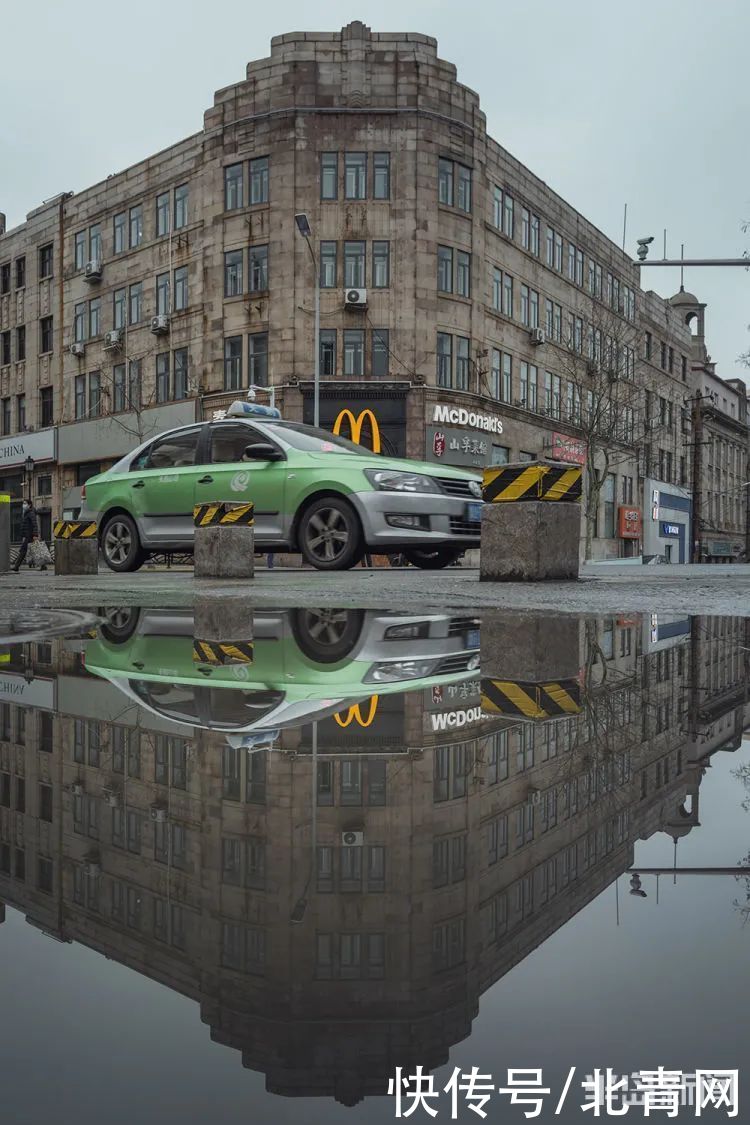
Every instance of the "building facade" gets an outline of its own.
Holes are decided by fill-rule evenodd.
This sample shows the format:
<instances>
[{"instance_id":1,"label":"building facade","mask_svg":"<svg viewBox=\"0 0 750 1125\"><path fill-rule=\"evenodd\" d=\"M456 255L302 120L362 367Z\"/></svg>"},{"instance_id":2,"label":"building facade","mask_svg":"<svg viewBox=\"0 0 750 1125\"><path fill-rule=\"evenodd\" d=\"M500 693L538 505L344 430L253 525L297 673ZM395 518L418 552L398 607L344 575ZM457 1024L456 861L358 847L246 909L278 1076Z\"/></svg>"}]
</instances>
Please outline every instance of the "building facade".
<instances>
[{"instance_id":1,"label":"building facade","mask_svg":"<svg viewBox=\"0 0 750 1125\"><path fill-rule=\"evenodd\" d=\"M245 79L217 92L199 133L90 188L54 198L0 238L0 483L16 496L31 483L44 509L75 511L84 480L157 430L207 416L252 385L273 386L276 403L288 417L312 421L315 281L320 284L321 423L332 428L347 407L357 421L370 408L385 452L475 468L540 457L582 462L591 482L583 508L589 551L596 558L640 553L646 478L691 487L680 420L692 349L690 330L666 301L639 288L639 270L624 252L489 137L477 94L457 81L455 66L438 58L436 41L424 35L377 33L356 21L337 33L295 33L274 38L270 57L249 63ZM655 321L667 363L654 363L643 324ZM306 242L293 219L304 212L312 232ZM650 418L644 395L662 411ZM360 439L375 439L366 421Z\"/></svg>"}]
</instances>

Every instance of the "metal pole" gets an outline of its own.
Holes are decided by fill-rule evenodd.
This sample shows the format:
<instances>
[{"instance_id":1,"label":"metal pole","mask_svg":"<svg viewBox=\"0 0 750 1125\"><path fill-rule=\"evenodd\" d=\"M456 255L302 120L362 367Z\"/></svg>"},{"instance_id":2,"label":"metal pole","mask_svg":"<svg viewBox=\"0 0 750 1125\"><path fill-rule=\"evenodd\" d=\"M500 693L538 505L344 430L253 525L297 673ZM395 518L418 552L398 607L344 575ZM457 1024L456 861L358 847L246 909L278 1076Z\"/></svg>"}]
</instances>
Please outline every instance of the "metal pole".
<instances>
[{"instance_id":1,"label":"metal pole","mask_svg":"<svg viewBox=\"0 0 750 1125\"><path fill-rule=\"evenodd\" d=\"M318 427L320 423L320 292L319 275L315 256L313 251L313 258L315 281L315 312L314 345L315 350L314 363L314 426Z\"/></svg>"},{"instance_id":2,"label":"metal pole","mask_svg":"<svg viewBox=\"0 0 750 1125\"><path fill-rule=\"evenodd\" d=\"M0 573L7 573L10 569L10 493L0 493Z\"/></svg>"},{"instance_id":3,"label":"metal pole","mask_svg":"<svg viewBox=\"0 0 750 1125\"><path fill-rule=\"evenodd\" d=\"M750 258L722 259L664 259L646 259L633 262L635 266L663 266L676 267L693 266L710 267L735 266L750 269Z\"/></svg>"},{"instance_id":4,"label":"metal pole","mask_svg":"<svg viewBox=\"0 0 750 1125\"><path fill-rule=\"evenodd\" d=\"M692 409L693 443L692 489L692 518L691 522L692 542L691 558L693 563L699 563L701 555L702 495L702 451L703 429L702 397L700 391L696 391Z\"/></svg>"},{"instance_id":5,"label":"metal pole","mask_svg":"<svg viewBox=\"0 0 750 1125\"><path fill-rule=\"evenodd\" d=\"M318 726L318 721L312 720L312 780L311 841L311 870L309 884L312 880L316 875L317 857L317 778Z\"/></svg>"}]
</instances>

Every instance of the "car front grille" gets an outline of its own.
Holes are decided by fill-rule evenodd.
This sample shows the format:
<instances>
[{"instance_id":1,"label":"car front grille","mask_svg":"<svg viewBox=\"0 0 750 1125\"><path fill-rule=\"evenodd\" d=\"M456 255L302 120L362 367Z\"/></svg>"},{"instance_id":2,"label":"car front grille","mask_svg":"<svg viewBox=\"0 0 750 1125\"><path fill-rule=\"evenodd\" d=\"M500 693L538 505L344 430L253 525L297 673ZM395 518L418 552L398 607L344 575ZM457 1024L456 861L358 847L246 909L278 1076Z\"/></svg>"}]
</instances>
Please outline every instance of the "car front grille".
<instances>
[{"instance_id":1,"label":"car front grille","mask_svg":"<svg viewBox=\"0 0 750 1125\"><path fill-rule=\"evenodd\" d=\"M480 499L471 490L469 481L461 479L447 478L438 478L438 482L443 492L448 495L473 500Z\"/></svg>"},{"instance_id":2,"label":"car front grille","mask_svg":"<svg viewBox=\"0 0 750 1125\"><path fill-rule=\"evenodd\" d=\"M481 526L481 522L468 521L458 517L450 517L450 528L451 534L466 536L480 536Z\"/></svg>"},{"instance_id":3,"label":"car front grille","mask_svg":"<svg viewBox=\"0 0 750 1125\"><path fill-rule=\"evenodd\" d=\"M480 628L480 619L475 617L455 617L450 619L448 634L450 636L462 635L471 630Z\"/></svg>"},{"instance_id":4,"label":"car front grille","mask_svg":"<svg viewBox=\"0 0 750 1125\"><path fill-rule=\"evenodd\" d=\"M440 675L457 674L466 671L475 666L476 658L476 651L466 651L468 652L459 653L441 660L434 674Z\"/></svg>"}]
</instances>

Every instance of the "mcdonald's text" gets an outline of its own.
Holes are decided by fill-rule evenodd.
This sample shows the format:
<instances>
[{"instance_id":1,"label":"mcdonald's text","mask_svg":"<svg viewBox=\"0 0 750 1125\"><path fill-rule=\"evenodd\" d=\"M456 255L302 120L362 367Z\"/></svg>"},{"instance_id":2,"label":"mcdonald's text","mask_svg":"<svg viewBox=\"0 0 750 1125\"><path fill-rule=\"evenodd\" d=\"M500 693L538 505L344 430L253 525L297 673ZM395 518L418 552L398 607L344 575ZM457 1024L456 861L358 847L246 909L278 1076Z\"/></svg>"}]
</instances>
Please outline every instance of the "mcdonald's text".
<instances>
[{"instance_id":1,"label":"mcdonald's text","mask_svg":"<svg viewBox=\"0 0 750 1125\"><path fill-rule=\"evenodd\" d=\"M498 416L470 411L464 408L450 407L444 404L436 404L434 408L433 422L442 424L466 426L481 430L485 432L501 434L503 430L503 422Z\"/></svg>"}]
</instances>

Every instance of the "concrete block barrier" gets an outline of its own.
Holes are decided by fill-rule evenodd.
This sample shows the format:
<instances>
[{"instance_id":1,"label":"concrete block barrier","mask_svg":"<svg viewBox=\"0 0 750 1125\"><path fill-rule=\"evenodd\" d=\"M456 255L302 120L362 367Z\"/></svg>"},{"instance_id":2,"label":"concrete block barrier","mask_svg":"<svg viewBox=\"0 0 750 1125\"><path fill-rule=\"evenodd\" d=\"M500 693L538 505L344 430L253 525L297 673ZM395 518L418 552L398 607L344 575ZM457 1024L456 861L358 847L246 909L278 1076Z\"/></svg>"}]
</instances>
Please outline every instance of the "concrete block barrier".
<instances>
[{"instance_id":1,"label":"concrete block barrier","mask_svg":"<svg viewBox=\"0 0 750 1125\"><path fill-rule=\"evenodd\" d=\"M218 501L195 506L193 514L195 532L194 555L194 572L196 578L210 578L245 579L254 577L254 505L250 503L236 504Z\"/></svg>"},{"instance_id":2,"label":"concrete block barrier","mask_svg":"<svg viewBox=\"0 0 750 1125\"><path fill-rule=\"evenodd\" d=\"M89 575L98 573L98 562L99 546L96 521L72 521L58 520L54 525L53 531L55 542L54 570L56 575Z\"/></svg>"}]
</instances>

